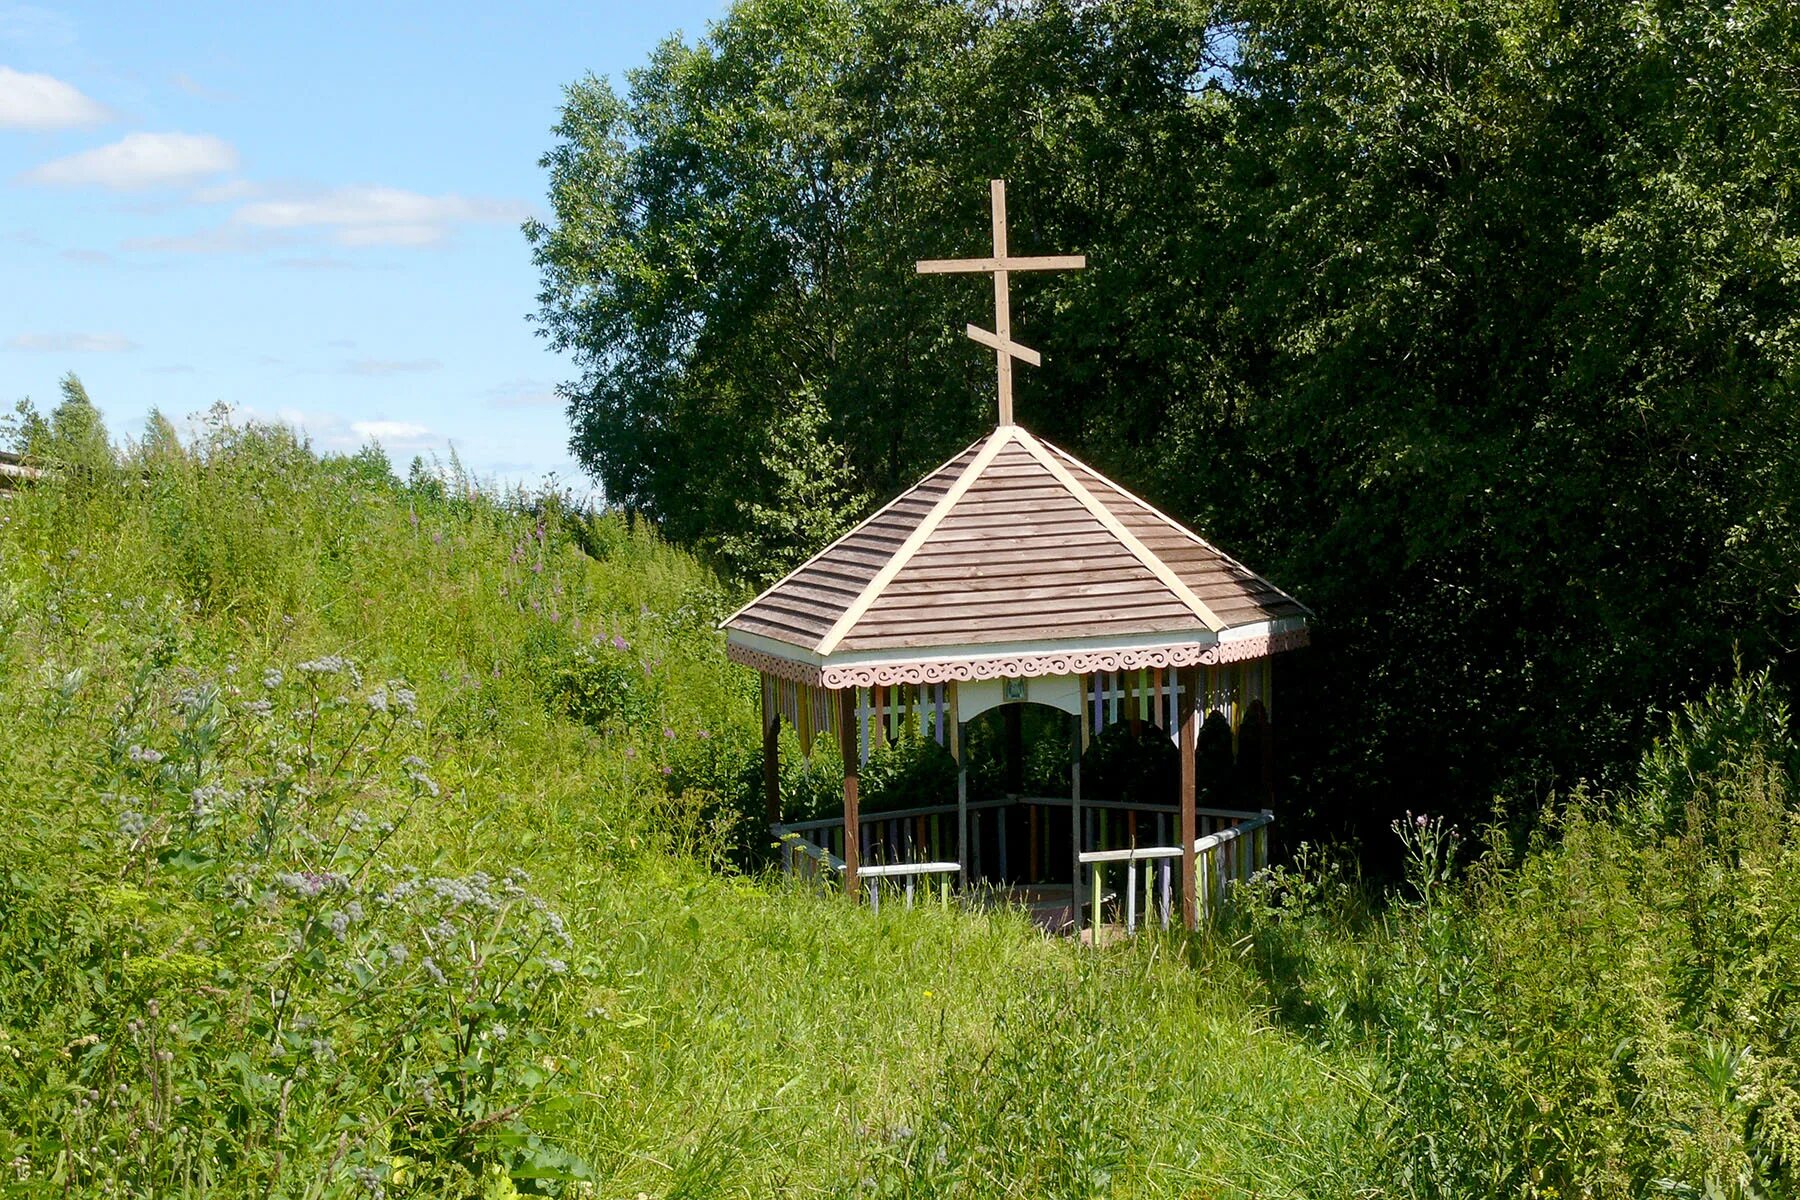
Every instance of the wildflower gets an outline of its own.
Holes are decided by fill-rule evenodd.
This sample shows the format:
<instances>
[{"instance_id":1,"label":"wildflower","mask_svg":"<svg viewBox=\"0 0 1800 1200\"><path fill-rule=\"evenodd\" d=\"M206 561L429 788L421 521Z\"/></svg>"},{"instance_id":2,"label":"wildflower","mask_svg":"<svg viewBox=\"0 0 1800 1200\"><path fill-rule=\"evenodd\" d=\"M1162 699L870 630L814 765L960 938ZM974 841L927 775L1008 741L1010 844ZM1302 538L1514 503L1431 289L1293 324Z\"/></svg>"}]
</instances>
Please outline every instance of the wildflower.
<instances>
[{"instance_id":1,"label":"wildflower","mask_svg":"<svg viewBox=\"0 0 1800 1200\"><path fill-rule=\"evenodd\" d=\"M434 531L431 535L431 539L434 545L441 545L443 541L443 534L439 531Z\"/></svg>"},{"instance_id":2,"label":"wildflower","mask_svg":"<svg viewBox=\"0 0 1800 1200\"><path fill-rule=\"evenodd\" d=\"M410 957L410 952L407 946L402 943L397 942L389 945L386 950L387 957L395 966L404 965Z\"/></svg>"},{"instance_id":3,"label":"wildflower","mask_svg":"<svg viewBox=\"0 0 1800 1200\"><path fill-rule=\"evenodd\" d=\"M309 1048L313 1058L319 1062L328 1064L335 1061L337 1056L328 1039L322 1038L314 1038L310 1042Z\"/></svg>"},{"instance_id":4,"label":"wildflower","mask_svg":"<svg viewBox=\"0 0 1800 1200\"><path fill-rule=\"evenodd\" d=\"M677 736L673 728L665 727L663 731L663 737L666 739L673 739Z\"/></svg>"},{"instance_id":5,"label":"wildflower","mask_svg":"<svg viewBox=\"0 0 1800 1200\"><path fill-rule=\"evenodd\" d=\"M210 815L219 810L233 796L222 786L216 783L203 785L194 789L190 794L190 814L196 818L202 818Z\"/></svg>"},{"instance_id":6,"label":"wildflower","mask_svg":"<svg viewBox=\"0 0 1800 1200\"><path fill-rule=\"evenodd\" d=\"M531 569L534 574L541 574L544 568L541 561L532 563Z\"/></svg>"},{"instance_id":7,"label":"wildflower","mask_svg":"<svg viewBox=\"0 0 1800 1200\"><path fill-rule=\"evenodd\" d=\"M155 765L163 761L164 756L155 749L134 744L128 748L127 756L131 761L149 765Z\"/></svg>"},{"instance_id":8,"label":"wildflower","mask_svg":"<svg viewBox=\"0 0 1800 1200\"><path fill-rule=\"evenodd\" d=\"M343 673L349 666L348 660L339 655L330 655L298 664L296 669L303 673L323 676L330 675L334 676Z\"/></svg>"},{"instance_id":9,"label":"wildflower","mask_svg":"<svg viewBox=\"0 0 1800 1200\"><path fill-rule=\"evenodd\" d=\"M254 717L263 718L270 716L273 710L273 703L267 700L258 700L243 704L243 710L246 714Z\"/></svg>"},{"instance_id":10,"label":"wildflower","mask_svg":"<svg viewBox=\"0 0 1800 1200\"><path fill-rule=\"evenodd\" d=\"M128 810L120 813L117 819L119 832L124 836L134 840L142 835L147 826L146 820L142 813Z\"/></svg>"},{"instance_id":11,"label":"wildflower","mask_svg":"<svg viewBox=\"0 0 1800 1200\"><path fill-rule=\"evenodd\" d=\"M672 775L672 767L665 765L661 769L661 774L666 777Z\"/></svg>"},{"instance_id":12,"label":"wildflower","mask_svg":"<svg viewBox=\"0 0 1800 1200\"><path fill-rule=\"evenodd\" d=\"M347 886L347 880L343 875L333 872L321 872L306 871L279 874L276 878L278 885L304 898L314 898L328 891L344 890Z\"/></svg>"},{"instance_id":13,"label":"wildflower","mask_svg":"<svg viewBox=\"0 0 1800 1200\"><path fill-rule=\"evenodd\" d=\"M615 649L622 652L629 649L629 643L622 635L614 635L610 642Z\"/></svg>"},{"instance_id":14,"label":"wildflower","mask_svg":"<svg viewBox=\"0 0 1800 1200\"><path fill-rule=\"evenodd\" d=\"M279 669L269 668L263 673L262 684L265 689L272 690L281 686L284 679L283 673Z\"/></svg>"},{"instance_id":15,"label":"wildflower","mask_svg":"<svg viewBox=\"0 0 1800 1200\"><path fill-rule=\"evenodd\" d=\"M628 759L635 759L636 755L636 748L633 746L627 746L624 752L624 756Z\"/></svg>"},{"instance_id":16,"label":"wildflower","mask_svg":"<svg viewBox=\"0 0 1800 1200\"><path fill-rule=\"evenodd\" d=\"M347 940L348 931L351 921L348 914L340 910L331 914L329 921L329 927L334 938L341 942Z\"/></svg>"},{"instance_id":17,"label":"wildflower","mask_svg":"<svg viewBox=\"0 0 1800 1200\"><path fill-rule=\"evenodd\" d=\"M434 984L441 986L447 985L447 977L430 956L426 956L421 963L421 967Z\"/></svg>"},{"instance_id":18,"label":"wildflower","mask_svg":"<svg viewBox=\"0 0 1800 1200\"><path fill-rule=\"evenodd\" d=\"M384 1200L386 1193L379 1172L373 1168L365 1166L352 1167L352 1175L357 1184L374 1200Z\"/></svg>"},{"instance_id":19,"label":"wildflower","mask_svg":"<svg viewBox=\"0 0 1800 1200\"><path fill-rule=\"evenodd\" d=\"M700 739L705 740L710 738L710 734L708 730L704 729L700 729L696 736Z\"/></svg>"}]
</instances>

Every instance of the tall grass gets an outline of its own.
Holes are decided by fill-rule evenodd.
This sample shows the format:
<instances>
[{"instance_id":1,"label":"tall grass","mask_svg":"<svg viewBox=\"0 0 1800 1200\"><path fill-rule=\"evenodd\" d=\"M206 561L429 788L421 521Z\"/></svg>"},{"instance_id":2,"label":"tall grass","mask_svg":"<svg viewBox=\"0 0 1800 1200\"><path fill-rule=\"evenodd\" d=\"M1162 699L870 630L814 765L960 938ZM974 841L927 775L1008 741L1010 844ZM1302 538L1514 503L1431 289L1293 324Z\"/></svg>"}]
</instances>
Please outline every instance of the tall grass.
<instances>
[{"instance_id":1,"label":"tall grass","mask_svg":"<svg viewBox=\"0 0 1800 1200\"><path fill-rule=\"evenodd\" d=\"M1042 937L1017 913L889 906L878 915L759 871L753 682L725 662L715 624L733 598L709 573L627 518L574 511L556 496L484 498L455 475L396 481L379 454L321 459L283 430L215 421L192 447L164 439L0 505L0 1177L27 1195L1099 1196L1788 1196L1800 1191L1800 853L1792 715L1768 676L1751 674L1676 714L1625 794L1562 797L1531 831L1458 832L1427 815L1397 823L1409 876L1397 891L1368 887L1348 856L1303 847L1241 894L1218 928L1199 938L1153 936L1099 953ZM823 804L833 784L828 753L784 782L799 804ZM902 793L933 768L896 761L889 772Z\"/></svg>"},{"instance_id":2,"label":"tall grass","mask_svg":"<svg viewBox=\"0 0 1800 1200\"><path fill-rule=\"evenodd\" d=\"M1796 757L1787 705L1766 674L1758 673L1687 707L1647 755L1636 787L1620 796L1575 795L1549 808L1522 853L1496 830L1465 872L1454 878L1454 831L1422 815L1397 824L1410 864L1407 889L1378 903L1342 864L1298 863L1270 873L1235 916L1261 995L1292 1027L1325 1046L1368 1053L1380 1061L1387 1117L1379 1141L1394 1190L1420 1196L1788 1196L1800 1192L1800 821L1795 809Z\"/></svg>"},{"instance_id":3,"label":"tall grass","mask_svg":"<svg viewBox=\"0 0 1800 1200\"><path fill-rule=\"evenodd\" d=\"M1097 958L1041 936L1016 914L861 909L756 873L745 803L755 776L753 683L724 661L715 623L730 601L716 579L624 517L573 512L551 496L493 501L453 478L397 482L377 454L321 459L283 430L216 420L194 446L140 449L117 469L70 473L0 507L0 806L10 835L0 850L0 1159L8 1186L26 1194L427 1195L1344 1195L1366 1180L1367 1060L1273 1030L1233 969L1193 971L1174 940Z\"/></svg>"}]
</instances>

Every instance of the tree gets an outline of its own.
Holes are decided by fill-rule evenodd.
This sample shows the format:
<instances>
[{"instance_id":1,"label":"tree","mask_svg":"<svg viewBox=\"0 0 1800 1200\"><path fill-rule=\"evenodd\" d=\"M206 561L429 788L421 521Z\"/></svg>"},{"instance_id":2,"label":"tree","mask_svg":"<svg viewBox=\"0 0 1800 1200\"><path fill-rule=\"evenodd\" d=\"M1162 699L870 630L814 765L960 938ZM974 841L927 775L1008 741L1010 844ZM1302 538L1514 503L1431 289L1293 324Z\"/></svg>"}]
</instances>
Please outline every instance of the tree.
<instances>
[{"instance_id":1,"label":"tree","mask_svg":"<svg viewBox=\"0 0 1800 1200\"><path fill-rule=\"evenodd\" d=\"M770 502L740 497L738 527L719 536L717 544L723 558L739 575L761 586L774 582L853 527L868 504L869 496L858 490L844 448L830 438L824 404L808 389L784 403L769 430L760 463L772 481Z\"/></svg>"},{"instance_id":2,"label":"tree","mask_svg":"<svg viewBox=\"0 0 1800 1200\"><path fill-rule=\"evenodd\" d=\"M554 220L527 228L542 275L540 329L582 367L568 394L576 450L616 499L642 507L682 542L735 544L738 562L784 560L751 552L796 487L766 462L788 399L813 386L861 493L887 498L992 421L990 360L955 333L986 306L979 290L911 280L911 259L979 253L986 236L985 179L1006 175L1020 249L1086 252L1091 269L1016 290L1018 325L1047 362L1021 379L1020 418L1120 477L1305 599L1318 613L1315 650L1283 667L1282 740L1318 815L1386 819L1380 804L1483 813L1496 790L1514 796L1630 763L1651 715L1730 673L1734 651L1787 664L1799 639L1800 229L1790 187L1800 155L1800 13L1779 0L1663 5L1607 0L1255 0L1002 4L875 0L742 0L696 44L665 43L620 95L594 79L572 87L549 166Z\"/></svg>"}]
</instances>

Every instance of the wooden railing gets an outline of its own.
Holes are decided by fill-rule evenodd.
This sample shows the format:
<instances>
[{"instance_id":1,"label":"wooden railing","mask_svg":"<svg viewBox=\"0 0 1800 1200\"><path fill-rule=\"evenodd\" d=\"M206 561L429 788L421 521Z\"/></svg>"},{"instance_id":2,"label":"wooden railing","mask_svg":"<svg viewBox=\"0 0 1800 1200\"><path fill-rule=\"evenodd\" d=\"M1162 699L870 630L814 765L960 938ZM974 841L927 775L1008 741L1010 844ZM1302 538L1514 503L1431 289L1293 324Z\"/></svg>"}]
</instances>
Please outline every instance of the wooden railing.
<instances>
[{"instance_id":1,"label":"wooden railing","mask_svg":"<svg viewBox=\"0 0 1800 1200\"><path fill-rule=\"evenodd\" d=\"M1172 921L1172 889L1171 873L1182 852L1179 844L1083 852L1079 861L1089 869L1087 897L1094 937L1098 939L1108 901L1112 902L1127 934L1135 933L1139 925L1139 863L1149 864L1142 873L1143 913L1154 913L1165 930ZM1268 864L1269 849L1268 832L1274 821L1270 809L1257 813L1222 810L1200 810L1202 834L1194 843L1196 862L1196 912L1202 922L1210 918L1232 889ZM1110 864L1123 863L1126 877L1123 893L1107 893L1104 881ZM1204 832L1207 823L1216 827Z\"/></svg>"},{"instance_id":2,"label":"wooden railing","mask_svg":"<svg viewBox=\"0 0 1800 1200\"><path fill-rule=\"evenodd\" d=\"M1086 879L1075 879L1065 920L1080 927L1084 909L1096 929L1110 915L1131 934L1150 918L1167 928L1173 919L1174 864L1180 857L1178 807L1119 801L1083 801L1080 864ZM1072 807L1069 798L1020 796L968 803L968 870L965 882L1032 883L1069 878L1068 821L1052 822L1050 812ZM935 875L940 899L947 900L952 877L962 874L957 841L958 808L950 804L863 814L860 824L860 876L871 906L879 907L884 891L902 890L909 906ZM1267 865L1273 813L1204 808L1196 810L1196 908L1202 919L1209 918L1232 887ZM840 876L844 869L842 817L774 824L785 870L803 877ZM1117 879L1115 864L1123 864L1124 890L1107 891L1107 878Z\"/></svg>"}]
</instances>

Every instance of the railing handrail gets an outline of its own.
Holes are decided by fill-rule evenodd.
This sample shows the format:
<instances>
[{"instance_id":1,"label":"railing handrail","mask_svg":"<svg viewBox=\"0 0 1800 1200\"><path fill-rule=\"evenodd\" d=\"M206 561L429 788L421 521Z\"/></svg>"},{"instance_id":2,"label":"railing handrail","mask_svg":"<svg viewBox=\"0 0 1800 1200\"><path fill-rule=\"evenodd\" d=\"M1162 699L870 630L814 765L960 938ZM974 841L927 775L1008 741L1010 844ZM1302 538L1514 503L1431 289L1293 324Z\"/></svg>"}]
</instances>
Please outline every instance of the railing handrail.
<instances>
[{"instance_id":1,"label":"railing handrail","mask_svg":"<svg viewBox=\"0 0 1800 1200\"><path fill-rule=\"evenodd\" d=\"M828 869L843 871L846 867L845 861L825 848L816 845L776 823L771 828L777 839L785 848L797 848Z\"/></svg>"},{"instance_id":2,"label":"railing handrail","mask_svg":"<svg viewBox=\"0 0 1800 1200\"><path fill-rule=\"evenodd\" d=\"M861 819L869 823L891 820L910 819L922 816L938 816L954 814L958 811L957 805L953 804L898 810L862 812ZM788 832L798 833L841 827L845 821L842 816L778 823L773 828ZM1003 807L1013 802L1009 799L971 802L966 806L969 812Z\"/></svg>"},{"instance_id":3,"label":"railing handrail","mask_svg":"<svg viewBox=\"0 0 1800 1200\"><path fill-rule=\"evenodd\" d=\"M1081 863L1103 863L1148 860L1181 856L1180 846L1160 846L1107 850L1085 851L1078 857ZM1196 854L1203 854L1231 841L1273 824L1273 811L1263 810L1257 814L1242 814L1249 818L1237 826L1195 839L1194 850Z\"/></svg>"},{"instance_id":4,"label":"railing handrail","mask_svg":"<svg viewBox=\"0 0 1800 1200\"><path fill-rule=\"evenodd\" d=\"M902 877L941 873L960 873L961 865L955 862L930 862L879 864L859 866L858 877L875 878Z\"/></svg>"},{"instance_id":5,"label":"railing handrail","mask_svg":"<svg viewBox=\"0 0 1800 1200\"><path fill-rule=\"evenodd\" d=\"M968 812L984 811L1021 804L1049 807L1071 807L1072 798L1011 795L1000 799L970 802L966 807ZM922 816L943 816L956 813L959 806L951 804L897 810L864 812L861 817L868 822L911 819ZM1179 815L1179 807L1123 801L1082 800L1082 808L1145 812ZM842 827L844 818L838 816L775 824L774 828L782 832L801 833ZM1252 811L1209 808L1195 808L1196 816L1251 821L1265 814Z\"/></svg>"}]
</instances>

